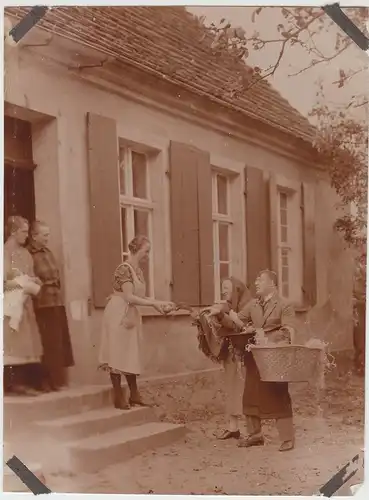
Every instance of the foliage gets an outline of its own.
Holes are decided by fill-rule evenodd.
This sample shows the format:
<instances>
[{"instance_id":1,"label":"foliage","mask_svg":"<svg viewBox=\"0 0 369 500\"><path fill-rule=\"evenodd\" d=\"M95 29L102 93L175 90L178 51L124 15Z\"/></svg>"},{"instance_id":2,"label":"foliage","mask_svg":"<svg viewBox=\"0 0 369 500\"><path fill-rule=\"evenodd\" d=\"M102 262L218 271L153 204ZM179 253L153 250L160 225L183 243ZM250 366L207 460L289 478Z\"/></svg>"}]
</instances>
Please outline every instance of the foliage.
<instances>
[{"instance_id":1,"label":"foliage","mask_svg":"<svg viewBox=\"0 0 369 500\"><path fill-rule=\"evenodd\" d=\"M300 46L311 56L309 64L294 75L299 74L311 68L324 63L328 63L337 58L354 43L346 34L336 28L334 23L321 8L305 7L294 7L259 7L254 10L251 17L253 23L262 22L261 15L272 8L274 17L276 10L280 11L282 21L277 26L278 35L264 39L256 29L253 33L247 33L243 27L234 27L226 19L222 19L218 25L212 23L207 29L213 37L212 47L215 54L220 55L225 52L235 59L246 61L252 51L261 51L268 46L273 45L278 47L277 55L275 61L266 68L254 67L249 67L249 87L263 79L273 76L279 67L282 60L286 55L290 47ZM365 32L368 15L368 8L362 7L355 7L347 9L343 9L350 19L361 29ZM359 73L366 70L366 64L358 70L347 72L339 68L335 84L340 88ZM321 49L319 42L319 36L328 30L332 30L336 35L332 50L327 52L327 48ZM362 96L353 96L350 105L359 106L369 102Z\"/></svg>"},{"instance_id":2,"label":"foliage","mask_svg":"<svg viewBox=\"0 0 369 500\"><path fill-rule=\"evenodd\" d=\"M360 257L365 258L366 236L368 176L367 166L368 162L368 131L367 127L342 111L330 110L327 105L317 104L310 114L318 119L318 132L315 145L319 153L319 160L326 168L330 176L332 186L340 197L342 207L351 207L350 212L338 217L335 224L337 230L342 233L345 241L360 251Z\"/></svg>"},{"instance_id":3,"label":"foliage","mask_svg":"<svg viewBox=\"0 0 369 500\"><path fill-rule=\"evenodd\" d=\"M354 43L345 33L335 27L333 22L321 8L305 7L257 7L252 14L252 23L262 22L260 16L267 10L274 9L273 16L278 9L282 21L277 26L278 37L263 39L258 31L248 34L242 27L234 27L223 18L217 26L213 22L207 29L213 38L212 49L219 57L226 54L238 62L242 60L247 64L249 79L242 79L242 85L236 90L242 93L261 81L274 75L290 47L300 46L310 55L309 64L294 75L299 74L321 64L330 62L337 59L337 80L333 83L340 89L362 71L366 70L366 64L354 71L347 72L339 68L339 56ZM318 96L318 102L310 114L317 124L318 131L315 146L320 156L319 160L326 168L330 175L332 185L340 197L342 206L354 208L354 212L346 210L345 215L338 217L335 225L337 230L342 233L346 242L358 249L361 262L366 259L367 177L367 162L368 134L367 121L361 122L354 118L351 112L353 108L368 105L367 95L354 95L342 109L335 109L326 104L322 84ZM251 67L247 63L251 52L261 51L270 45L277 45L279 50L275 61L266 68ZM364 7L344 9L348 17L365 33L369 9ZM329 54L319 46L319 36L325 31L334 28L336 39Z\"/></svg>"}]
</instances>

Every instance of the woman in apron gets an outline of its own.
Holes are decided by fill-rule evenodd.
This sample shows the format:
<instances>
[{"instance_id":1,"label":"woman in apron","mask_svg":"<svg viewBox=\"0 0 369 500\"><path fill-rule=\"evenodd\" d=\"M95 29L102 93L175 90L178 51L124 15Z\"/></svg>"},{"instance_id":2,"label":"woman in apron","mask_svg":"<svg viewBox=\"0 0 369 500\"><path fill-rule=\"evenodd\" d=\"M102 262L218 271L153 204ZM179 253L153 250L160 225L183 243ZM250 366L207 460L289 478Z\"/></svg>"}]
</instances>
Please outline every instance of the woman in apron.
<instances>
[{"instance_id":1,"label":"woman in apron","mask_svg":"<svg viewBox=\"0 0 369 500\"><path fill-rule=\"evenodd\" d=\"M136 236L128 245L130 254L127 260L116 268L113 279L113 293L109 299L103 315L101 344L99 358L99 368L109 371L114 393L114 406L119 409L129 409L131 405L146 406L142 400L137 385L137 377L142 371L141 359L142 339L142 318L137 306L149 306L154 308L163 315L173 309L173 303L146 298L146 285L140 265L147 259L150 251L150 242L146 236ZM122 373L125 377L130 391L130 396L128 402L122 389L121 378Z\"/></svg>"},{"instance_id":2,"label":"woman in apron","mask_svg":"<svg viewBox=\"0 0 369 500\"><path fill-rule=\"evenodd\" d=\"M3 321L4 335L3 339L4 351L4 375L5 391L30 396L38 394L33 386L37 385L38 380L34 380L40 371L42 353L43 353L40 335L35 316L31 294L24 303L22 318L16 332L10 326L10 318L4 317ZM36 283L40 284L39 280L34 276L33 262L32 257L24 246L28 236L29 225L27 220L19 216L11 216L7 222L9 236L4 246L4 287L5 291L14 289L18 286L14 279L14 272L21 273L28 276Z\"/></svg>"}]
</instances>

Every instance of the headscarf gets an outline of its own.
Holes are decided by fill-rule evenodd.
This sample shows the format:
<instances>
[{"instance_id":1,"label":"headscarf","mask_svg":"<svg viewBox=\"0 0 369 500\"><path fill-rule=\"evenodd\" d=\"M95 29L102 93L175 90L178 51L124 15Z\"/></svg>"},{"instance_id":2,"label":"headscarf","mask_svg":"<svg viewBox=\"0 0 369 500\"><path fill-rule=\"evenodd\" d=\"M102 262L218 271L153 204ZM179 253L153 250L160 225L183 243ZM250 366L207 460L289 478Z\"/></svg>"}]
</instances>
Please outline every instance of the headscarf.
<instances>
[{"instance_id":1,"label":"headscarf","mask_svg":"<svg viewBox=\"0 0 369 500\"><path fill-rule=\"evenodd\" d=\"M242 281L232 276L222 280L222 284L226 281L230 281L232 284L232 293L231 300L228 305L237 313L242 310L247 303L253 298L250 291Z\"/></svg>"}]
</instances>

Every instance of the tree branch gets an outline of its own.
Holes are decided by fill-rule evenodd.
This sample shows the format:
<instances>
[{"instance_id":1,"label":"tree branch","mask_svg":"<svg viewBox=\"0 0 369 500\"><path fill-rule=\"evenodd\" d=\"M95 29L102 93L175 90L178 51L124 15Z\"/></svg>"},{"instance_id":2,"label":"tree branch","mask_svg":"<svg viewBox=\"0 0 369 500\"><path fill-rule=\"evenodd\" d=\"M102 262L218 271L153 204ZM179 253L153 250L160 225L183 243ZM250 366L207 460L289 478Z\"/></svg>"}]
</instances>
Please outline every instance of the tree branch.
<instances>
[{"instance_id":1,"label":"tree branch","mask_svg":"<svg viewBox=\"0 0 369 500\"><path fill-rule=\"evenodd\" d=\"M319 60L313 60L311 64L300 70L295 73L289 74L288 77L297 76L310 69L320 64L329 62L336 58L336 57L342 53L350 46L352 42L347 41L344 47L343 47L333 55L328 57L325 57Z\"/></svg>"}]
</instances>

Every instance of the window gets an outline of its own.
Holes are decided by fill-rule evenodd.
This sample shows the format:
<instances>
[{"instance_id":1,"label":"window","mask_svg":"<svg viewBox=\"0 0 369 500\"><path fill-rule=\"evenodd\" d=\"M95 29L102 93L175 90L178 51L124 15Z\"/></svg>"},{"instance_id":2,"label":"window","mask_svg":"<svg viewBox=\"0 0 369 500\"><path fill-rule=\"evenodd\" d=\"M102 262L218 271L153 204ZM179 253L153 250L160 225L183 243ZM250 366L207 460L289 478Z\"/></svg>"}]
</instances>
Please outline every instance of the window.
<instances>
[{"instance_id":1,"label":"window","mask_svg":"<svg viewBox=\"0 0 369 500\"><path fill-rule=\"evenodd\" d=\"M278 190L278 262L279 292L285 298L297 303L301 302L302 297L302 222L300 208L300 200L297 192L285 189Z\"/></svg>"},{"instance_id":2,"label":"window","mask_svg":"<svg viewBox=\"0 0 369 500\"><path fill-rule=\"evenodd\" d=\"M215 300L219 301L221 297L221 283L223 279L231 275L231 243L232 221L230 214L230 181L228 176L218 173L213 173L212 193L213 215L213 236L214 266Z\"/></svg>"},{"instance_id":3,"label":"window","mask_svg":"<svg viewBox=\"0 0 369 500\"><path fill-rule=\"evenodd\" d=\"M288 222L288 194L285 192L279 192L279 243L279 280L280 292L284 298L288 298L290 294L289 285L290 268L289 264L291 247L289 245Z\"/></svg>"},{"instance_id":4,"label":"window","mask_svg":"<svg viewBox=\"0 0 369 500\"><path fill-rule=\"evenodd\" d=\"M123 259L128 258L128 243L137 235L144 235L148 237L152 243L152 222L153 204L150 191L150 185L149 164L147 155L133 150L129 148L120 148L119 176L120 199L121 213L121 235ZM146 292L149 297L153 297L154 293L153 280L153 249L152 249L148 260L142 267L146 282L147 288Z\"/></svg>"}]
</instances>

